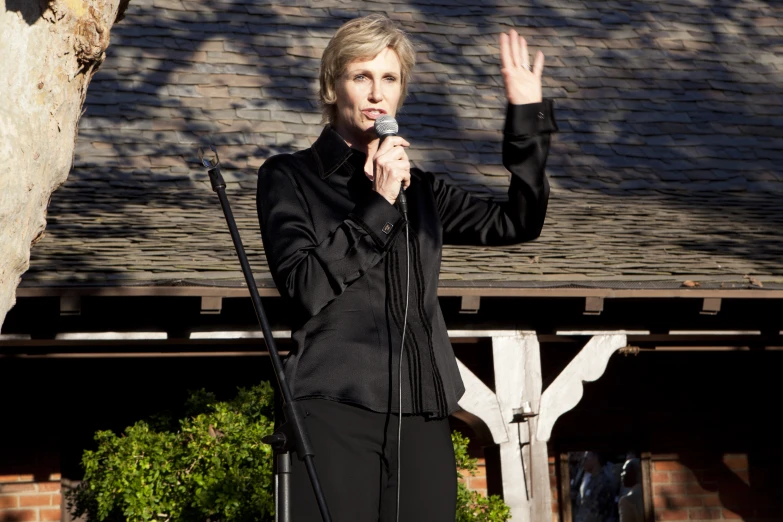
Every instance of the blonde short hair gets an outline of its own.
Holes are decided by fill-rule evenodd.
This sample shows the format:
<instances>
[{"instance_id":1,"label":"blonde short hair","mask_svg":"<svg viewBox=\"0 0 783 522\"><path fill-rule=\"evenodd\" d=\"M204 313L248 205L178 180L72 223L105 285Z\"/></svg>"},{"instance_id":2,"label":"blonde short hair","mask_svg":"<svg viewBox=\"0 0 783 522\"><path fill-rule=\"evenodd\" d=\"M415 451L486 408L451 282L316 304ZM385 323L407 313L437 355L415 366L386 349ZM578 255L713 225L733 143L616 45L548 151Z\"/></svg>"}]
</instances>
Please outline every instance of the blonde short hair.
<instances>
[{"instance_id":1,"label":"blonde short hair","mask_svg":"<svg viewBox=\"0 0 783 522\"><path fill-rule=\"evenodd\" d=\"M413 45L405 32L400 29L391 19L379 14L374 14L348 21L339 28L327 46L322 56L319 78L319 97L323 115L322 123L334 124L337 115L336 98L336 82L345 71L348 64L358 59L372 59L387 47L395 51L401 63L401 95L397 109L401 108L407 93L408 82L415 63L415 51Z\"/></svg>"}]
</instances>

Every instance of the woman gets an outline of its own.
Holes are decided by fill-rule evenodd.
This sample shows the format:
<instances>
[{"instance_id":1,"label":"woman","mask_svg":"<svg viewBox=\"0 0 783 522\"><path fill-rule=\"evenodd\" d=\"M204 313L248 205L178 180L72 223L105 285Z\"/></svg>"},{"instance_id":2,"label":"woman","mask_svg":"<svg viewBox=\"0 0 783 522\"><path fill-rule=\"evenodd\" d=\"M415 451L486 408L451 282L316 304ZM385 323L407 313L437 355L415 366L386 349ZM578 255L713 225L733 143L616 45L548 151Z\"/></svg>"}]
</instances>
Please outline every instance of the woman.
<instances>
[{"instance_id":1,"label":"woman","mask_svg":"<svg viewBox=\"0 0 783 522\"><path fill-rule=\"evenodd\" d=\"M285 366L294 396L306 413L306 424L315 449L315 460L332 517L337 521L393 521L397 515L397 420L402 402L402 422L399 521L454 521L456 496L456 474L448 420L464 390L436 296L442 243L497 245L536 239L543 225L549 189L544 172L550 133L556 130L550 102L541 100L542 52L530 67L525 40L514 31L500 36L502 70L508 101L502 160L512 174L507 204L486 202L411 166L405 149L411 144L402 137L387 137L380 145L373 122L382 115L394 116L404 101L416 53L406 35L384 16L374 15L349 21L339 29L324 51L320 73L320 97L327 126L310 149L269 158L259 170L257 201L265 252L280 294L295 302L293 348ZM303 464L295 460L293 472L293 516L296 521L321 520ZM409 214L408 224L395 206L402 186L406 188Z\"/></svg>"}]
</instances>

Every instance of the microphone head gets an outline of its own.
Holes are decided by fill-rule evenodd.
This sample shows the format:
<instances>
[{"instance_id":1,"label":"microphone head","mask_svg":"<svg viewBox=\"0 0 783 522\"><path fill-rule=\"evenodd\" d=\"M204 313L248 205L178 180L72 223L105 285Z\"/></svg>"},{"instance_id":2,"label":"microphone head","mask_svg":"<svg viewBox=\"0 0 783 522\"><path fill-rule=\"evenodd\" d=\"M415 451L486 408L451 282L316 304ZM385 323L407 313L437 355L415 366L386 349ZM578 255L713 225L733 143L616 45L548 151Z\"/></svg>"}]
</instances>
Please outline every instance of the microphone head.
<instances>
[{"instance_id":1,"label":"microphone head","mask_svg":"<svg viewBox=\"0 0 783 522\"><path fill-rule=\"evenodd\" d=\"M376 119L374 124L375 130L379 138L384 138L388 136L392 136L397 135L399 129L396 119L389 115L382 115Z\"/></svg>"}]
</instances>

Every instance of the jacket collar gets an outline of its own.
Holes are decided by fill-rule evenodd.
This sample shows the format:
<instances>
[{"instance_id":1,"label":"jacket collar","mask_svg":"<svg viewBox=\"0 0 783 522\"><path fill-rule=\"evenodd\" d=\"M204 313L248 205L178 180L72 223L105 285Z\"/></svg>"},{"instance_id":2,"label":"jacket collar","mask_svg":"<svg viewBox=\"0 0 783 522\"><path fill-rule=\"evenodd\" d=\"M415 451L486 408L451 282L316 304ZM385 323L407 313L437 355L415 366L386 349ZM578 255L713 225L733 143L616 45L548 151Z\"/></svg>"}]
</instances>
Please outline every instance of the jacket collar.
<instances>
[{"instance_id":1,"label":"jacket collar","mask_svg":"<svg viewBox=\"0 0 783 522\"><path fill-rule=\"evenodd\" d=\"M350 163L355 166L360 160L362 169L365 161L365 155L357 150L350 148L342 137L330 125L326 125L319 137L313 145L312 148L318 164L319 174L322 179L327 178L350 160ZM350 171L355 170L351 167Z\"/></svg>"}]
</instances>

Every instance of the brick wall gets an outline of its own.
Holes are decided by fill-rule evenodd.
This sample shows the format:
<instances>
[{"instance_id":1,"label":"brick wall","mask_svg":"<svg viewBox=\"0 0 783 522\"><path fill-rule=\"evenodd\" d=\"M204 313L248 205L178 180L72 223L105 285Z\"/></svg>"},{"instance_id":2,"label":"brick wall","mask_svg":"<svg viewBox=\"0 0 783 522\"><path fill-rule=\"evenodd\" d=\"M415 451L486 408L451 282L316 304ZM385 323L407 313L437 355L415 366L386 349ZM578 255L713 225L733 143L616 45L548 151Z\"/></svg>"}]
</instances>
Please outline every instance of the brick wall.
<instances>
[{"instance_id":1,"label":"brick wall","mask_svg":"<svg viewBox=\"0 0 783 522\"><path fill-rule=\"evenodd\" d=\"M484 458L478 458L476 475L470 475L468 472L460 471L461 476L460 481L466 484L469 489L480 492L483 496L487 496L487 483L486 462ZM552 522L559 522L558 497L558 491L556 471L556 462L554 457L550 457L548 462L551 492L552 496Z\"/></svg>"},{"instance_id":2,"label":"brick wall","mask_svg":"<svg viewBox=\"0 0 783 522\"><path fill-rule=\"evenodd\" d=\"M717 492L706 489L713 482L708 470L692 470L675 460L659 460L652 463L651 477L653 496L653 503L656 520L668 521L713 520L739 518L736 514L723 508ZM697 475L703 480L701 484Z\"/></svg>"},{"instance_id":3,"label":"brick wall","mask_svg":"<svg viewBox=\"0 0 783 522\"><path fill-rule=\"evenodd\" d=\"M694 450L670 454L653 453L651 457L650 482L654 520L670 522L704 522L718 520L741 520L747 522L780 522L783 518L783 456L778 449L769 447L748 453L725 453L713 450ZM553 521L560 521L557 512L560 499L554 462L550 457L550 478L552 486L553 510Z\"/></svg>"},{"instance_id":4,"label":"brick wall","mask_svg":"<svg viewBox=\"0 0 783 522\"><path fill-rule=\"evenodd\" d=\"M33 475L0 475L0 522L57 521L61 520L61 490L60 477L57 473L49 476L49 481L36 481Z\"/></svg>"},{"instance_id":5,"label":"brick wall","mask_svg":"<svg viewBox=\"0 0 783 522\"><path fill-rule=\"evenodd\" d=\"M655 519L661 521L708 521L712 520L777 521L783 519L783 503L780 499L780 480L778 476L783 470L775 468L776 459L760 459L749 464L748 454L680 454L675 456L653 456L651 478Z\"/></svg>"},{"instance_id":6,"label":"brick wall","mask_svg":"<svg viewBox=\"0 0 783 522\"><path fill-rule=\"evenodd\" d=\"M487 497L487 485L486 462L484 458L477 458L477 469L475 475L471 475L468 471L460 471L461 478L458 480L467 485L468 489L476 491Z\"/></svg>"}]
</instances>

